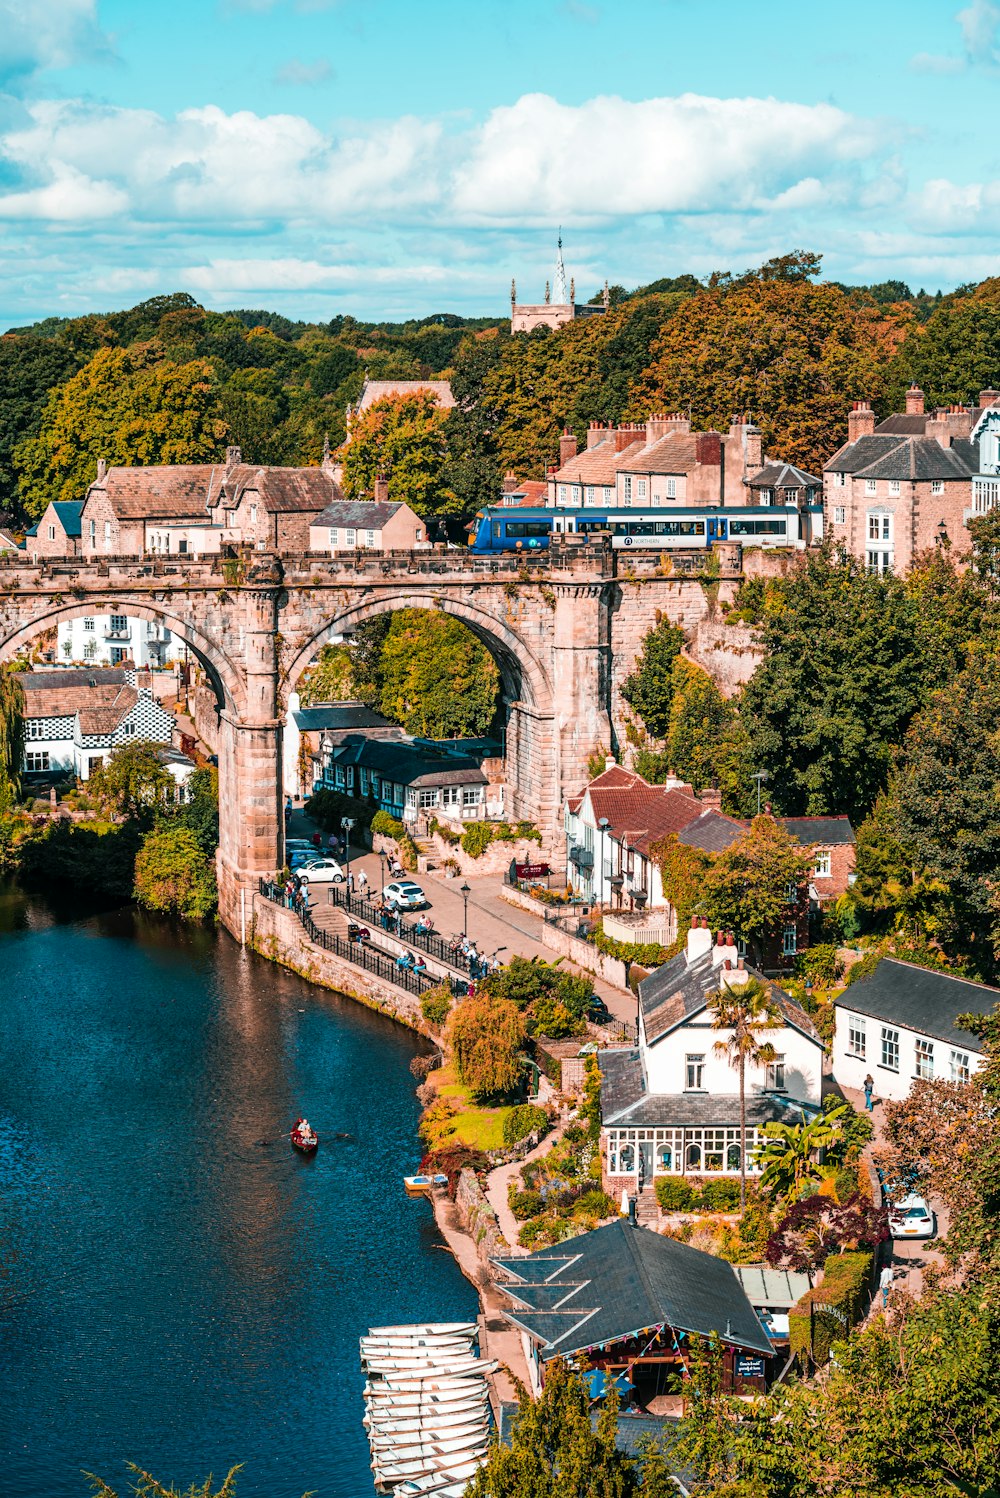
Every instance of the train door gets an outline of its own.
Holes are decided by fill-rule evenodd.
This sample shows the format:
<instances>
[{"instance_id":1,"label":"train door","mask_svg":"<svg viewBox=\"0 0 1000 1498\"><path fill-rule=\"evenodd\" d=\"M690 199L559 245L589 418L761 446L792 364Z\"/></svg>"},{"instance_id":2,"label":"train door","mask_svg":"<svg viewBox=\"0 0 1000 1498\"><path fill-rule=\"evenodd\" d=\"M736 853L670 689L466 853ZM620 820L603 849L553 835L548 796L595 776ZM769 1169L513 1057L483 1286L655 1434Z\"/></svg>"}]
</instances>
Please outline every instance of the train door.
<instances>
[{"instance_id":1,"label":"train door","mask_svg":"<svg viewBox=\"0 0 1000 1498\"><path fill-rule=\"evenodd\" d=\"M707 534L709 542L726 539L726 520L722 517L715 516L708 519Z\"/></svg>"}]
</instances>

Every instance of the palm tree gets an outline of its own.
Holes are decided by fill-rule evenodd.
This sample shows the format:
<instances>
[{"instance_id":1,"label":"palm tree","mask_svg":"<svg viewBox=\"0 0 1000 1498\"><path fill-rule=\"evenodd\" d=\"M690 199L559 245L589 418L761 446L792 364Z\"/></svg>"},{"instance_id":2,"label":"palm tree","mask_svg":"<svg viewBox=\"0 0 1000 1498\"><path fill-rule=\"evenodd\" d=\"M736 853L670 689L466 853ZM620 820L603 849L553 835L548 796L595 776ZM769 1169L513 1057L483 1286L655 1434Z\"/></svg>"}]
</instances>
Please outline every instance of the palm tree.
<instances>
[{"instance_id":1,"label":"palm tree","mask_svg":"<svg viewBox=\"0 0 1000 1498\"><path fill-rule=\"evenodd\" d=\"M774 1189L779 1196L797 1196L806 1182L820 1178L824 1170L816 1158L820 1151L834 1149L843 1141L843 1118L847 1111L847 1105L841 1105L805 1123L791 1124L772 1122L764 1126L765 1141L756 1157L764 1167L761 1179L763 1186Z\"/></svg>"},{"instance_id":2,"label":"palm tree","mask_svg":"<svg viewBox=\"0 0 1000 1498\"><path fill-rule=\"evenodd\" d=\"M747 1066L759 1066L773 1063L777 1054L772 1043L762 1039L763 1034L783 1024L782 1017L769 985L756 978L748 978L741 986L722 988L709 996L709 1005L713 1015L713 1028L730 1032L726 1038L715 1041L714 1052L725 1057L738 1072L740 1107L740 1208L744 1211L746 1198L746 1111L745 1074Z\"/></svg>"}]
</instances>

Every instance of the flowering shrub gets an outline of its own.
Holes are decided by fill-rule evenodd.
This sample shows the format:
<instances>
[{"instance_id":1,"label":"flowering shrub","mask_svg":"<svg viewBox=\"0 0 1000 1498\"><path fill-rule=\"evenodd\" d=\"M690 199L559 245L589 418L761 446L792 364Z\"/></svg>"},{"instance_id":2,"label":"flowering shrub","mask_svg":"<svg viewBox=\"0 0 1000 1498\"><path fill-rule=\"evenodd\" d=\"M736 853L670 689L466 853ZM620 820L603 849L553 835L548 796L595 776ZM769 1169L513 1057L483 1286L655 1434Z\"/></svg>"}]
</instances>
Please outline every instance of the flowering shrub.
<instances>
[{"instance_id":1,"label":"flowering shrub","mask_svg":"<svg viewBox=\"0 0 1000 1498\"><path fill-rule=\"evenodd\" d=\"M793 1203L766 1244L765 1258L772 1267L809 1272L822 1266L831 1254L858 1249L872 1249L889 1237L888 1208L878 1208L858 1195L841 1205L828 1196L818 1194Z\"/></svg>"}]
</instances>

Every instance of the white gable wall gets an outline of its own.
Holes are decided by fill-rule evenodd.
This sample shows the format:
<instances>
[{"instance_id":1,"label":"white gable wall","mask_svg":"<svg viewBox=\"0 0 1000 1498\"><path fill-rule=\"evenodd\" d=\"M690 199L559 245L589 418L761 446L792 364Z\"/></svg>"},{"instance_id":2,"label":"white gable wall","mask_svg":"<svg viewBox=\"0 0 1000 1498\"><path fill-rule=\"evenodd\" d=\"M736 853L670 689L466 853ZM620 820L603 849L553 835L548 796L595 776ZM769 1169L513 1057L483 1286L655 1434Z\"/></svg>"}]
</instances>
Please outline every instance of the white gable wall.
<instances>
[{"instance_id":1,"label":"white gable wall","mask_svg":"<svg viewBox=\"0 0 1000 1498\"><path fill-rule=\"evenodd\" d=\"M650 1044L641 1033L640 1047L647 1086L651 1093L674 1095L687 1091L687 1056L693 1054L704 1055L703 1091L713 1095L736 1095L739 1091L738 1070L713 1049L717 1042L727 1040L732 1032L712 1027L710 1011L705 1010ZM822 1047L820 1043L788 1025L763 1033L760 1041L769 1041L785 1060L784 1092L793 1100L820 1104L822 1076ZM748 1097L766 1090L766 1069L747 1067L745 1084Z\"/></svg>"},{"instance_id":2,"label":"white gable wall","mask_svg":"<svg viewBox=\"0 0 1000 1498\"><path fill-rule=\"evenodd\" d=\"M840 1086L862 1091L866 1075L872 1075L875 1097L899 1101L907 1097L913 1082L920 1075L928 1076L928 1060L932 1078L950 1081L963 1079L961 1069L967 1062L970 1075L982 1066L982 1057L959 1043L935 1038L900 1024L861 1014L838 1001L835 1007L835 1028L833 1046L833 1076ZM932 1048L930 1057L918 1057L918 1041ZM896 1051L899 1061L895 1067L883 1060L884 1055L890 1063Z\"/></svg>"}]
</instances>

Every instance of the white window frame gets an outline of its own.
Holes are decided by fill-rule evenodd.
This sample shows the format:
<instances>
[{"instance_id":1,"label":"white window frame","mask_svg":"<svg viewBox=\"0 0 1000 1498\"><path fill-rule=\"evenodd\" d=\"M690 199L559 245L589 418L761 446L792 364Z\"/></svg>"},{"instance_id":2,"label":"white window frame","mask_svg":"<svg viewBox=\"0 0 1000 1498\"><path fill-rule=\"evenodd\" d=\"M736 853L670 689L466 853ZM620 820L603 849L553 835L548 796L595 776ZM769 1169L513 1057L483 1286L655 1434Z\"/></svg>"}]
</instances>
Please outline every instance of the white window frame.
<instances>
[{"instance_id":1,"label":"white window frame","mask_svg":"<svg viewBox=\"0 0 1000 1498\"><path fill-rule=\"evenodd\" d=\"M482 787L476 785L463 787L462 798L462 803L463 807L470 807L477 806L481 803L482 795Z\"/></svg>"},{"instance_id":2,"label":"white window frame","mask_svg":"<svg viewBox=\"0 0 1000 1498\"><path fill-rule=\"evenodd\" d=\"M822 850L816 853L813 871L814 878L827 878L831 877L832 865L832 856L829 850Z\"/></svg>"},{"instance_id":3,"label":"white window frame","mask_svg":"<svg viewBox=\"0 0 1000 1498\"><path fill-rule=\"evenodd\" d=\"M646 480L643 478L638 478L636 485L636 492L638 500L644 500L646 496Z\"/></svg>"},{"instance_id":4,"label":"white window frame","mask_svg":"<svg viewBox=\"0 0 1000 1498\"><path fill-rule=\"evenodd\" d=\"M685 1091L692 1092L705 1092L704 1080L705 1060L705 1053L688 1053L685 1058Z\"/></svg>"},{"instance_id":5,"label":"white window frame","mask_svg":"<svg viewBox=\"0 0 1000 1498\"><path fill-rule=\"evenodd\" d=\"M31 773L45 773L51 769L50 754L49 750L26 752L25 758L26 772Z\"/></svg>"},{"instance_id":6,"label":"white window frame","mask_svg":"<svg viewBox=\"0 0 1000 1498\"><path fill-rule=\"evenodd\" d=\"M668 477L666 480L666 498L676 498L677 492L677 482L675 477Z\"/></svg>"},{"instance_id":7,"label":"white window frame","mask_svg":"<svg viewBox=\"0 0 1000 1498\"><path fill-rule=\"evenodd\" d=\"M882 1025L881 1030L880 1043L881 1067L899 1073L899 1030L894 1027Z\"/></svg>"},{"instance_id":8,"label":"white window frame","mask_svg":"<svg viewBox=\"0 0 1000 1498\"><path fill-rule=\"evenodd\" d=\"M345 545L350 548L356 546L356 530L352 528L346 528L345 533Z\"/></svg>"},{"instance_id":9,"label":"white window frame","mask_svg":"<svg viewBox=\"0 0 1000 1498\"><path fill-rule=\"evenodd\" d=\"M866 1056L866 1021L864 1017L853 1015L848 1015L848 1026L847 1049L848 1054L864 1060Z\"/></svg>"},{"instance_id":10,"label":"white window frame","mask_svg":"<svg viewBox=\"0 0 1000 1498\"><path fill-rule=\"evenodd\" d=\"M872 496L877 495L877 480L871 478L865 479L865 492L866 496Z\"/></svg>"},{"instance_id":11,"label":"white window frame","mask_svg":"<svg viewBox=\"0 0 1000 1498\"><path fill-rule=\"evenodd\" d=\"M950 1052L949 1064L950 1078L952 1082L962 1084L968 1082L971 1077L971 1057L969 1053L953 1050Z\"/></svg>"},{"instance_id":12,"label":"white window frame","mask_svg":"<svg viewBox=\"0 0 1000 1498\"><path fill-rule=\"evenodd\" d=\"M335 527L331 527L329 531L329 543L332 548L336 548L339 543L339 528Z\"/></svg>"},{"instance_id":13,"label":"white window frame","mask_svg":"<svg viewBox=\"0 0 1000 1498\"><path fill-rule=\"evenodd\" d=\"M846 524L846 506L836 506L834 510L834 524Z\"/></svg>"},{"instance_id":14,"label":"white window frame","mask_svg":"<svg viewBox=\"0 0 1000 1498\"><path fill-rule=\"evenodd\" d=\"M914 1074L917 1079L930 1080L934 1077L934 1049L933 1042L918 1036L915 1040L915 1065Z\"/></svg>"},{"instance_id":15,"label":"white window frame","mask_svg":"<svg viewBox=\"0 0 1000 1498\"><path fill-rule=\"evenodd\" d=\"M888 481L888 492L890 496L899 496L901 489L900 481L897 479Z\"/></svg>"},{"instance_id":16,"label":"white window frame","mask_svg":"<svg viewBox=\"0 0 1000 1498\"><path fill-rule=\"evenodd\" d=\"M785 1055L777 1054L773 1061L766 1064L765 1079L765 1089L782 1092L786 1091L786 1074Z\"/></svg>"},{"instance_id":17,"label":"white window frame","mask_svg":"<svg viewBox=\"0 0 1000 1498\"><path fill-rule=\"evenodd\" d=\"M930 491L932 495L943 495L945 488L944 481L940 479L931 480Z\"/></svg>"},{"instance_id":18,"label":"white window frame","mask_svg":"<svg viewBox=\"0 0 1000 1498\"><path fill-rule=\"evenodd\" d=\"M632 499L632 475L626 474L623 478L623 499L625 504L631 505Z\"/></svg>"},{"instance_id":19,"label":"white window frame","mask_svg":"<svg viewBox=\"0 0 1000 1498\"><path fill-rule=\"evenodd\" d=\"M48 524L48 538L50 541L54 541L56 537L56 528L54 524Z\"/></svg>"},{"instance_id":20,"label":"white window frame","mask_svg":"<svg viewBox=\"0 0 1000 1498\"><path fill-rule=\"evenodd\" d=\"M439 792L438 788L419 788L418 804L421 809L425 809L437 807L439 803Z\"/></svg>"}]
</instances>

